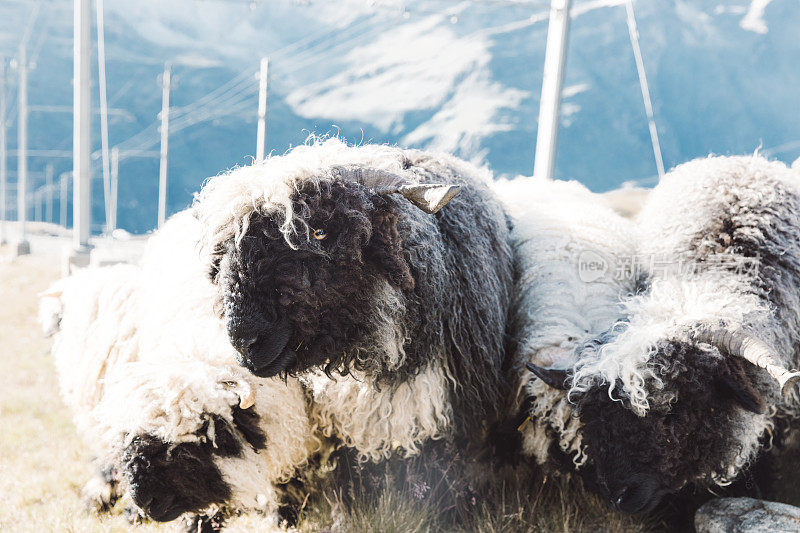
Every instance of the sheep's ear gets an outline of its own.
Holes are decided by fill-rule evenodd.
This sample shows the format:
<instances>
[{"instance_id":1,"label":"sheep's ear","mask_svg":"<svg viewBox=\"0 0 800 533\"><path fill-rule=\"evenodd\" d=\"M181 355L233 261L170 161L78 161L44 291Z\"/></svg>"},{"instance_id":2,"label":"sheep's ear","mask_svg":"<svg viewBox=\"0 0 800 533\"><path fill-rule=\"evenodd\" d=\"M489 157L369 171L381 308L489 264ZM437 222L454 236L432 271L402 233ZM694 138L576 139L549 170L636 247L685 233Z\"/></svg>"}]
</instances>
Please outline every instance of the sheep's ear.
<instances>
[{"instance_id":1,"label":"sheep's ear","mask_svg":"<svg viewBox=\"0 0 800 533\"><path fill-rule=\"evenodd\" d=\"M541 367L532 363L526 363L526 368L551 387L561 390L565 390L569 389L568 381L571 377L568 370L564 369L558 369Z\"/></svg>"},{"instance_id":2,"label":"sheep's ear","mask_svg":"<svg viewBox=\"0 0 800 533\"><path fill-rule=\"evenodd\" d=\"M387 209L380 209L373 215L372 224L372 235L366 250L366 257L379 267L394 286L404 290L412 290L415 285L411 271L403 253L402 241L397 229L397 215Z\"/></svg>"},{"instance_id":3,"label":"sheep's ear","mask_svg":"<svg viewBox=\"0 0 800 533\"><path fill-rule=\"evenodd\" d=\"M461 189L459 185L431 184L416 184L414 185L403 185L388 188L378 191L382 195L393 193L398 193L415 205L427 213L432 214L436 213L458 194Z\"/></svg>"},{"instance_id":4,"label":"sheep's ear","mask_svg":"<svg viewBox=\"0 0 800 533\"><path fill-rule=\"evenodd\" d=\"M720 372L716 377L719 394L736 402L743 408L756 414L763 414L766 408L764 400L761 396L753 387L740 362L737 358L727 357L728 369Z\"/></svg>"}]
</instances>

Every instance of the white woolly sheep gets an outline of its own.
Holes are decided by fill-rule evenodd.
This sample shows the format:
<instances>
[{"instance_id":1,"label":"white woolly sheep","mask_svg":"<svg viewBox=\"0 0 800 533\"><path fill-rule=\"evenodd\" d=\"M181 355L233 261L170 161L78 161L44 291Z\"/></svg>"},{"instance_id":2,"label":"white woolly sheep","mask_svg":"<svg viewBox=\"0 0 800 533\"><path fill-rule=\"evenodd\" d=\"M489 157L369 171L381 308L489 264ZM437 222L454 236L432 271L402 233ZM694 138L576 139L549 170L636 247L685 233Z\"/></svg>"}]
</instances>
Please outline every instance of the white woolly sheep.
<instances>
[{"instance_id":1,"label":"white woolly sheep","mask_svg":"<svg viewBox=\"0 0 800 533\"><path fill-rule=\"evenodd\" d=\"M210 506L223 505L235 509L275 512L279 501L275 484L287 481L320 445L309 420L305 394L297 380L257 379L236 366L224 327L215 314L206 286L211 284L192 261L186 261L185 253L195 253L190 240L197 221L185 213L170 221L150 245L142 267L118 266L82 271L58 282L44 295L42 308L51 310L43 317L48 326L58 323L53 352L64 399L73 412L76 424L102 465L115 467L133 501L155 520L171 520L185 512L200 512ZM105 474L88 482L86 496L98 506L109 505L119 492L107 468Z\"/></svg>"},{"instance_id":2,"label":"white woolly sheep","mask_svg":"<svg viewBox=\"0 0 800 533\"><path fill-rule=\"evenodd\" d=\"M577 356L576 349L588 340L612 326L620 318L622 299L635 292L636 274L632 268L635 243L632 222L620 216L604 203L600 196L592 193L579 183L521 177L513 180L499 180L494 187L512 218L513 226L511 234L517 273L514 295L512 378L517 385L517 394L511 409L523 438L522 453L541 464L554 459L551 452L559 451L580 466L584 461L579 425L564 391L550 387L533 375L526 366L532 364L537 372L547 378L544 368L564 369L574 366Z\"/></svg>"},{"instance_id":3,"label":"white woolly sheep","mask_svg":"<svg viewBox=\"0 0 800 533\"><path fill-rule=\"evenodd\" d=\"M800 176L782 163L753 156L704 158L677 167L661 180L639 215L639 260L647 275L647 290L626 303L625 321L586 345L573 372L563 373L579 413L585 450L596 469L597 485L613 506L628 512L646 512L653 508L665 493L673 493L689 483L726 484L733 480L755 457L766 439L776 437L799 412L797 391L789 387L800 375L786 370L799 364L800 342Z\"/></svg>"}]
</instances>

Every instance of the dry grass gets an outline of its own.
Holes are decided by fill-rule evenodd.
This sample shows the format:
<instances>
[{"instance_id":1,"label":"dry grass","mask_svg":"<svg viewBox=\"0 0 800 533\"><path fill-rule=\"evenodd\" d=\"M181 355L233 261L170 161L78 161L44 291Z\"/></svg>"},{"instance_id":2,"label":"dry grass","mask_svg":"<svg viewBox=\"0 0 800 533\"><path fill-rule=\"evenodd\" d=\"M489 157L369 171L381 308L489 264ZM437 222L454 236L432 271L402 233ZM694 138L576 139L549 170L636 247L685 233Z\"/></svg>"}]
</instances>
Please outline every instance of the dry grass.
<instances>
[{"instance_id":1,"label":"dry grass","mask_svg":"<svg viewBox=\"0 0 800 533\"><path fill-rule=\"evenodd\" d=\"M457 512L442 512L434 498L418 500L408 490L386 489L376 495L357 498L356 504L341 512L346 507L337 500L325 502L305 518L301 530L308 531L330 530L357 533L385 532L478 533L532 532L622 532L639 533L666 530L657 519L627 516L612 512L599 500L565 479L544 479L527 491L502 490L488 501L475 501L471 508Z\"/></svg>"},{"instance_id":2,"label":"dry grass","mask_svg":"<svg viewBox=\"0 0 800 533\"><path fill-rule=\"evenodd\" d=\"M59 399L56 379L48 353L50 341L41 337L36 322L37 294L59 275L54 257L29 256L12 261L0 260L0 368L5 384L0 390L0 495L4 496L0 510L0 531L126 531L132 529L118 508L100 518L83 512L79 490L88 477L88 453L77 437L68 412ZM566 481L549 479L535 484L527 492L499 491L493 501L475 501L467 514L443 513L435 497L412 497L408 487L387 489L377 494L355 494L355 504L345 507L339 498L329 495L303 515L298 527L299 531L410 532L473 531L480 533L497 533L509 531L652 531L660 528L656 519L643 520L612 513L597 499ZM769 497L797 505L800 494L792 479L800 466L796 455L785 463L789 469L778 482L778 487ZM274 528L263 516L239 516L228 523L228 531L263 531ZM145 524L135 527L136 531L177 531L180 525Z\"/></svg>"},{"instance_id":3,"label":"dry grass","mask_svg":"<svg viewBox=\"0 0 800 533\"><path fill-rule=\"evenodd\" d=\"M79 496L81 486L87 478L88 454L77 437L68 412L59 399L56 379L48 353L50 341L42 337L36 324L37 294L58 276L58 264L52 257L45 260L38 256L28 256L12 261L0 262L0 369L5 383L0 392L0 493L4 496L0 508L0 531L126 531L129 527L123 516L115 515L101 521L83 512ZM157 529L149 526L144 531Z\"/></svg>"}]
</instances>

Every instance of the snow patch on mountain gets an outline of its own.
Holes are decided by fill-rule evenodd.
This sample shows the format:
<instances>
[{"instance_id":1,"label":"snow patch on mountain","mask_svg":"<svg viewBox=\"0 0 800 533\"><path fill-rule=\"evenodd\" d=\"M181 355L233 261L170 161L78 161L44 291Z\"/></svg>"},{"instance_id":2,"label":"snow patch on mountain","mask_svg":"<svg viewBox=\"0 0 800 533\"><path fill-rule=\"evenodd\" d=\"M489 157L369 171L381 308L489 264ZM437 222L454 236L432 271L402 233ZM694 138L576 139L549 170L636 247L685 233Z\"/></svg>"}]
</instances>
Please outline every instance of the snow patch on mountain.
<instances>
[{"instance_id":1,"label":"snow patch on mountain","mask_svg":"<svg viewBox=\"0 0 800 533\"><path fill-rule=\"evenodd\" d=\"M748 9L745 15L740 22L740 27L746 30L761 34L766 34L768 31L768 27L764 17L765 10L772 0L752 0Z\"/></svg>"},{"instance_id":2,"label":"snow patch on mountain","mask_svg":"<svg viewBox=\"0 0 800 533\"><path fill-rule=\"evenodd\" d=\"M404 145L425 146L430 149L455 153L476 163L484 163L488 150L481 147L484 139L498 132L511 131L517 128L516 120L500 115L503 109L517 109L524 98L529 96L528 92L506 87L499 83L491 81L485 71L481 70L472 73L460 81L454 93L434 116L406 135L400 142Z\"/></svg>"},{"instance_id":3,"label":"snow patch on mountain","mask_svg":"<svg viewBox=\"0 0 800 533\"><path fill-rule=\"evenodd\" d=\"M498 115L502 109L516 109L529 92L505 86L494 80L488 66L492 57L489 51L492 42L480 33L459 37L448 25L444 15L433 15L401 26L369 43L354 49L343 57L343 70L333 77L294 89L286 96L286 101L301 116L363 122L374 126L383 132L399 135L404 132L406 116L410 113L429 111L433 116L402 137L401 144L423 145L433 149L455 152L472 159L482 159L486 152L480 149L481 140L495 133L512 129L514 125Z\"/></svg>"}]
</instances>

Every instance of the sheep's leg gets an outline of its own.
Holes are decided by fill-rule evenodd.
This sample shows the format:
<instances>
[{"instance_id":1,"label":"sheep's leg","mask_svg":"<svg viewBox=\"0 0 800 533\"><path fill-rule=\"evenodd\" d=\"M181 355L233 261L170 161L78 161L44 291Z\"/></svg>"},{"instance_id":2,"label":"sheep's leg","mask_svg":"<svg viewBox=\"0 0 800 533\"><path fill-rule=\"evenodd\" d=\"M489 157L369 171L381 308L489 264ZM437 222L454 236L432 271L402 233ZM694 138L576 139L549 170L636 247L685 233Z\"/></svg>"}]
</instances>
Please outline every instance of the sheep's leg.
<instances>
[{"instance_id":1,"label":"sheep's leg","mask_svg":"<svg viewBox=\"0 0 800 533\"><path fill-rule=\"evenodd\" d=\"M108 511L113 507L120 495L119 490L119 484L118 471L114 465L106 465L96 469L94 474L87 482L84 486L81 493L85 508L91 512L99 513Z\"/></svg>"}]
</instances>

